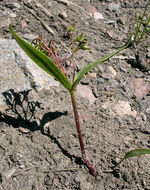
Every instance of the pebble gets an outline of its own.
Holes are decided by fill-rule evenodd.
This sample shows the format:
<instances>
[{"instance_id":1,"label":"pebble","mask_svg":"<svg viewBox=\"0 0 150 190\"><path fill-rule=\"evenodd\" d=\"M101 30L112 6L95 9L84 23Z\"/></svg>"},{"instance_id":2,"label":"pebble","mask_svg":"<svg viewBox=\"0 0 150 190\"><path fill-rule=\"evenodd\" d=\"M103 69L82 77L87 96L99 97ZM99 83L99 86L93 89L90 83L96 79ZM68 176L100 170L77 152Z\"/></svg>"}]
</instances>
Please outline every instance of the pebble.
<instances>
[{"instance_id":1,"label":"pebble","mask_svg":"<svg viewBox=\"0 0 150 190\"><path fill-rule=\"evenodd\" d=\"M142 78L143 77L143 73L141 72L139 73L137 73L135 77L138 78Z\"/></svg>"},{"instance_id":2,"label":"pebble","mask_svg":"<svg viewBox=\"0 0 150 190\"><path fill-rule=\"evenodd\" d=\"M95 80L96 78L96 73L88 73L87 76L91 81Z\"/></svg>"},{"instance_id":3,"label":"pebble","mask_svg":"<svg viewBox=\"0 0 150 190\"><path fill-rule=\"evenodd\" d=\"M76 89L76 93L82 97L88 99L89 103L92 104L94 103L96 99L92 92L92 90L88 87L84 85L80 84L79 84Z\"/></svg>"},{"instance_id":4,"label":"pebble","mask_svg":"<svg viewBox=\"0 0 150 190\"><path fill-rule=\"evenodd\" d=\"M109 37L112 38L113 38L114 35L113 34L112 30L107 30L106 32Z\"/></svg>"},{"instance_id":5,"label":"pebble","mask_svg":"<svg viewBox=\"0 0 150 190\"><path fill-rule=\"evenodd\" d=\"M119 11L120 5L121 4L111 3L110 3L108 7L109 10L115 12Z\"/></svg>"},{"instance_id":6,"label":"pebble","mask_svg":"<svg viewBox=\"0 0 150 190\"><path fill-rule=\"evenodd\" d=\"M23 133L26 134L30 132L30 130L22 127L19 127L18 130Z\"/></svg>"},{"instance_id":7,"label":"pebble","mask_svg":"<svg viewBox=\"0 0 150 190\"><path fill-rule=\"evenodd\" d=\"M88 8L88 11L91 17L93 16L93 17L95 21L102 20L104 19L103 15L100 13L99 12L94 6L90 5Z\"/></svg>"},{"instance_id":8,"label":"pebble","mask_svg":"<svg viewBox=\"0 0 150 190\"><path fill-rule=\"evenodd\" d=\"M15 18L17 16L16 13L12 13L14 12L10 13L9 13L12 18Z\"/></svg>"},{"instance_id":9,"label":"pebble","mask_svg":"<svg viewBox=\"0 0 150 190\"><path fill-rule=\"evenodd\" d=\"M123 117L126 115L131 115L132 117L136 117L137 113L134 109L132 112L129 102L127 102L120 100L115 100L112 102L105 102L102 106L102 107L104 110L108 110L110 111L110 115L114 116L118 116Z\"/></svg>"},{"instance_id":10,"label":"pebble","mask_svg":"<svg viewBox=\"0 0 150 190\"><path fill-rule=\"evenodd\" d=\"M110 73L113 78L115 78L117 74L115 70L112 66L108 66L108 68L107 68L109 73Z\"/></svg>"},{"instance_id":11,"label":"pebble","mask_svg":"<svg viewBox=\"0 0 150 190\"><path fill-rule=\"evenodd\" d=\"M101 78L99 78L96 80L98 84L104 83L106 81L104 79L100 77Z\"/></svg>"},{"instance_id":12,"label":"pebble","mask_svg":"<svg viewBox=\"0 0 150 190\"><path fill-rule=\"evenodd\" d=\"M95 12L93 15L94 20L96 21L100 20L104 20L104 18L102 14L98 12Z\"/></svg>"},{"instance_id":13,"label":"pebble","mask_svg":"<svg viewBox=\"0 0 150 190\"><path fill-rule=\"evenodd\" d=\"M21 20L20 25L21 23L22 28L28 27L27 26L27 24L25 20Z\"/></svg>"},{"instance_id":14,"label":"pebble","mask_svg":"<svg viewBox=\"0 0 150 190\"><path fill-rule=\"evenodd\" d=\"M0 21L0 28L7 27L8 27L11 22L9 18L5 19Z\"/></svg>"},{"instance_id":15,"label":"pebble","mask_svg":"<svg viewBox=\"0 0 150 190\"><path fill-rule=\"evenodd\" d=\"M67 16L66 12L62 11L64 12L58 14L62 19L66 19L67 17Z\"/></svg>"},{"instance_id":16,"label":"pebble","mask_svg":"<svg viewBox=\"0 0 150 190\"><path fill-rule=\"evenodd\" d=\"M21 7L19 3L18 3L13 3L14 7L18 8L19 10Z\"/></svg>"},{"instance_id":17,"label":"pebble","mask_svg":"<svg viewBox=\"0 0 150 190\"><path fill-rule=\"evenodd\" d=\"M144 82L146 81L142 78L136 78L138 79L131 80L128 86L127 86L129 90L129 92L130 92L138 99L143 99L148 93L150 86L149 82Z\"/></svg>"},{"instance_id":18,"label":"pebble","mask_svg":"<svg viewBox=\"0 0 150 190\"><path fill-rule=\"evenodd\" d=\"M123 25L125 25L126 22L126 18L123 16L119 18L119 22Z\"/></svg>"}]
</instances>

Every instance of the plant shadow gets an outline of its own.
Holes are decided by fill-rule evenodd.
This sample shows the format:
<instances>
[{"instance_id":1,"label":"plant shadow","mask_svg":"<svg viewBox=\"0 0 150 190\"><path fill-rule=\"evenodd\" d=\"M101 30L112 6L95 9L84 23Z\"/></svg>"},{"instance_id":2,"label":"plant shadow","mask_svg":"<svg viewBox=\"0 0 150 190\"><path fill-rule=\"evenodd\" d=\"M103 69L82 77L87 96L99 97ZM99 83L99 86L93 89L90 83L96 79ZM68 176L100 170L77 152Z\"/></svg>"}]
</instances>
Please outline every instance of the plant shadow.
<instances>
[{"instance_id":1,"label":"plant shadow","mask_svg":"<svg viewBox=\"0 0 150 190\"><path fill-rule=\"evenodd\" d=\"M58 111L45 113L39 123L35 120L39 119L36 117L36 113L38 109L44 109L38 101L34 102L35 101L30 101L28 97L31 90L16 92L12 89L11 89L2 93L5 99L4 100L8 107L5 114L0 112L0 122L4 122L10 126L14 126L12 127L17 128L21 127L30 130L30 132L33 132L37 130L40 130L42 135L48 136L52 141L56 144L63 154L72 160L74 158L76 164L80 165L84 165L84 163L81 158L74 155L71 155L68 151L64 149L57 139L57 138L52 135L44 133L44 129L43 129L45 124L60 117L64 115L67 115L67 111L61 112Z\"/></svg>"}]
</instances>

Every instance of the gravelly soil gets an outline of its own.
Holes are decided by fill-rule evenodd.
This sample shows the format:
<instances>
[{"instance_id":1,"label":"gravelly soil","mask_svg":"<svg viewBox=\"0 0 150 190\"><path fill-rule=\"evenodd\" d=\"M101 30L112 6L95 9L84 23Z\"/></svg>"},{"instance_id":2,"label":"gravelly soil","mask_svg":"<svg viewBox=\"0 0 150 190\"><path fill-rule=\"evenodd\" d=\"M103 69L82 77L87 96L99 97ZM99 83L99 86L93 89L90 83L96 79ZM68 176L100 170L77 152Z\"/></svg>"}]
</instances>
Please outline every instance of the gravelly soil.
<instances>
[{"instance_id":1,"label":"gravelly soil","mask_svg":"<svg viewBox=\"0 0 150 190\"><path fill-rule=\"evenodd\" d=\"M22 98L25 97L25 92L19 92L7 91L8 100L10 93L15 100L11 102L15 106L9 106L5 112L0 114L0 190L42 190L51 189L70 190L74 189L83 190L121 190L150 190L150 159L149 155L133 158L125 161L114 170L110 170L124 155L130 149L141 147L146 148L150 148L150 130L149 124L150 118L149 89L142 87L149 84L150 78L149 65L150 39L148 34L138 49L141 56L145 57L146 61L144 66L139 65L135 57L137 50L129 48L110 60L92 69L91 73L95 73L97 76L88 81L88 77L82 80L82 84L90 89L93 93L96 99L94 103L90 104L88 98L79 96L77 97L81 126L86 149L87 156L98 173L98 178L96 179L91 175L81 160L81 155L75 125L71 102L68 92L62 86L56 87L52 87L50 91L43 90L37 93L34 89L26 93L28 98L21 104L19 99L15 99L16 93ZM5 21L9 18L16 33L22 36L27 33L36 35L40 33L46 41L52 38L58 49L64 52L68 42L64 36L65 32L65 27L74 22L77 34L83 33L88 39L88 44L91 50L84 55L80 53L76 54L77 70L94 60L103 56L122 46L127 40L134 26L135 21L135 17L133 9L126 5L131 5L130 1L114 1L120 4L119 10L114 12L109 10L109 5L112 1L94 1L82 0L70 1L77 4L66 3L59 1L38 0L52 15L52 17L48 16L35 1L22 1L2 0L0 2L1 20ZM114 107L121 102L127 102L131 108L131 112L128 115L122 111L117 111ZM0 27L2 28L0 34L1 38L11 38L7 23ZM104 19L96 21L88 13L95 12L95 9L104 16ZM40 18L54 31L53 37L42 24ZM24 112L30 104L33 109ZM146 1L140 1L139 7L143 6ZM26 9L34 11L35 16ZM144 9L138 8L140 14ZM109 68L114 69L111 73Z\"/></svg>"}]
</instances>

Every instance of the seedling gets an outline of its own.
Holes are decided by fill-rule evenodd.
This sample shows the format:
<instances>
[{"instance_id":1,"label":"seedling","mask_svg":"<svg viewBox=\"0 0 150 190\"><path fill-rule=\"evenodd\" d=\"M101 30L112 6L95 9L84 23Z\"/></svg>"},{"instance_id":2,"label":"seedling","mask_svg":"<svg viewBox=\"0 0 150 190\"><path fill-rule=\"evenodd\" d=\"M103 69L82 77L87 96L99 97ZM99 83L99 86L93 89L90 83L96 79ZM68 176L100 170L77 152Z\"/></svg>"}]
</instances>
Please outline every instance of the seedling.
<instances>
[{"instance_id":1,"label":"seedling","mask_svg":"<svg viewBox=\"0 0 150 190\"><path fill-rule=\"evenodd\" d=\"M72 101L72 103L75 119L76 126L80 145L82 156L82 158L85 164L89 169L92 174L96 177L97 177L97 173L86 157L84 145L81 131L80 126L78 111L76 103L75 94L75 89L76 87L79 83L82 77L92 69L92 68L105 61L117 54L131 45L133 44L129 42L131 42L132 34L126 44L120 48L116 50L110 54L103 57L92 62L84 67L77 73L76 73L75 69L74 58L74 54L78 51L82 49L83 50L88 50L87 44L87 40L82 34L78 36L74 39L73 33L74 31L74 27L72 24L71 26L67 28L71 41L71 54L70 56L66 56L63 60L59 59L58 55L57 54L52 41L51 41L48 46L43 40L41 36L40 35L37 39L33 40L32 45L29 44L19 37L13 30L11 24L10 26L10 30L14 38L19 45L30 58L42 69L50 75L52 76L64 86L69 93ZM142 151L139 149L137 149L135 154L134 150L124 158L127 158L138 155L149 153L150 152L146 150ZM139 28L140 28L139 24L136 30L135 29L134 42L135 42L139 33ZM67 73L67 72L71 67L72 69L72 77L71 79ZM139 38L138 39L138 44L141 40L141 39L146 32L144 31L141 37ZM64 63L65 65L66 61L70 62L68 66L65 69ZM146 23L149 24L149 21ZM147 28L143 30L147 30ZM139 154L136 153L139 152Z\"/></svg>"},{"instance_id":2,"label":"seedling","mask_svg":"<svg viewBox=\"0 0 150 190\"><path fill-rule=\"evenodd\" d=\"M87 40L86 39L82 34L78 36L74 40L73 35L74 27L72 26L67 29L70 35L71 41L71 48L72 52L69 58L63 59L65 60L60 60L56 54L56 52L52 42L48 45L44 42L40 36L37 39L33 40L32 45L33 43L35 47L34 47L26 42L17 35L13 30L11 24L10 26L10 30L14 38L19 45L30 58L40 67L46 72L52 76L62 84L68 91L71 97L74 114L79 141L82 155L82 158L86 165L94 176L97 177L97 173L96 172L86 157L84 145L82 136L80 126L78 111L76 103L75 95L74 91L76 87L79 83L81 79L87 72L100 63L101 63L107 60L124 49L127 48L131 40L131 36L125 45L112 53L101 58L87 65L83 68L76 74L75 71L74 59L74 55L77 51L81 49L83 50L87 50L89 49L86 44ZM73 75L71 81L70 80L64 67L64 63L66 60L70 60L70 63L69 68L71 64L72 65L73 71ZM74 45L77 44L76 46Z\"/></svg>"}]
</instances>

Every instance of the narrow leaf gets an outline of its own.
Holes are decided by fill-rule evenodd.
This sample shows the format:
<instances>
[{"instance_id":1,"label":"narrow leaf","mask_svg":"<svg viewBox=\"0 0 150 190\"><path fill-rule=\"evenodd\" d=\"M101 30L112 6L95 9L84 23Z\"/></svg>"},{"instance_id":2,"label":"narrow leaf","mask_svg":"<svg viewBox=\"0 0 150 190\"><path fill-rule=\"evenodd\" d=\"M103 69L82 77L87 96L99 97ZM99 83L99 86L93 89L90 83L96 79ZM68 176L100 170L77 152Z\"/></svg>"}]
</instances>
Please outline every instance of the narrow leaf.
<instances>
[{"instance_id":1,"label":"narrow leaf","mask_svg":"<svg viewBox=\"0 0 150 190\"><path fill-rule=\"evenodd\" d=\"M17 35L13 30L11 24L9 27L12 34L12 35L18 44L31 59L41 68L46 72L52 76L57 80L69 91L70 91L71 87L71 85L69 81L64 74L55 64L51 59L37 49L35 48L31 45L26 42Z\"/></svg>"},{"instance_id":2,"label":"narrow leaf","mask_svg":"<svg viewBox=\"0 0 150 190\"><path fill-rule=\"evenodd\" d=\"M144 149L140 148L138 149L132 150L126 153L123 159L126 159L131 157L138 156L146 154L150 154L150 149Z\"/></svg>"},{"instance_id":3,"label":"narrow leaf","mask_svg":"<svg viewBox=\"0 0 150 190\"><path fill-rule=\"evenodd\" d=\"M73 89L75 88L81 79L87 72L100 63L101 63L107 60L113 56L129 46L131 40L132 34L126 44L122 47L118 49L112 53L101 58L87 65L78 72L75 76L74 82L72 88Z\"/></svg>"}]
</instances>

